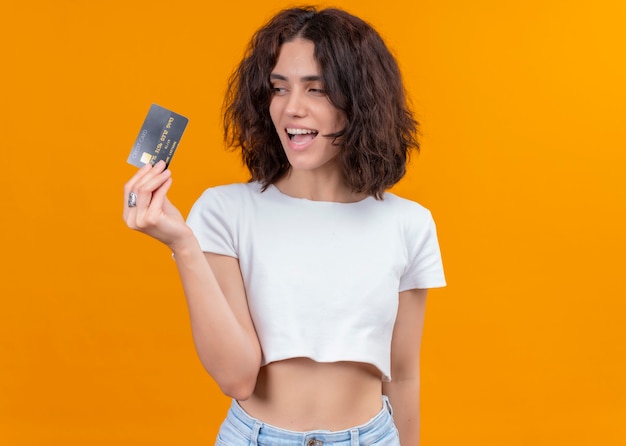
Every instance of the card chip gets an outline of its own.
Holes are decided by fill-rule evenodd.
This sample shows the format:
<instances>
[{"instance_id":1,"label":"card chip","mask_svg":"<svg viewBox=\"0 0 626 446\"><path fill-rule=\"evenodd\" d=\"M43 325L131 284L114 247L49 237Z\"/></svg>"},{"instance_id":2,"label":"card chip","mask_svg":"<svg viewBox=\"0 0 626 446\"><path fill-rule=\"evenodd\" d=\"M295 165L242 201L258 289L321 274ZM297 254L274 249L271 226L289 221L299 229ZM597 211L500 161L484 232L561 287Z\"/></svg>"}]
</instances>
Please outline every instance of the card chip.
<instances>
[{"instance_id":1,"label":"card chip","mask_svg":"<svg viewBox=\"0 0 626 446\"><path fill-rule=\"evenodd\" d=\"M151 154L147 152L143 152L143 153L140 160L142 162L140 163L146 164L150 162L152 158L152 156Z\"/></svg>"}]
</instances>

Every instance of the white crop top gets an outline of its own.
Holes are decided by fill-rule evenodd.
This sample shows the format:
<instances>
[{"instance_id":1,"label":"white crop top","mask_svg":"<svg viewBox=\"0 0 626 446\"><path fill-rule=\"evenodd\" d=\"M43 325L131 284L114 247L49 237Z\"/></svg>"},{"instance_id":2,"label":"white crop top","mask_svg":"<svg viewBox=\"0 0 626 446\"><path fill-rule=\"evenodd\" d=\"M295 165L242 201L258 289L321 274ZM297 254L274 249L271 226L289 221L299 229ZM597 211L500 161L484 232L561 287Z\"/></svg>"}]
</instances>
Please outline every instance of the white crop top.
<instances>
[{"instance_id":1,"label":"white crop top","mask_svg":"<svg viewBox=\"0 0 626 446\"><path fill-rule=\"evenodd\" d=\"M391 337L398 307L398 293L410 289L446 286L434 222L429 211L416 203L386 192L383 201L370 197L355 203L320 202L286 196L271 184L264 193L259 183L254 182L214 187L206 190L191 209L187 222L198 239L202 250L238 258L245 286L250 311L262 349L262 364L295 357L307 357L319 362L351 361L368 363L377 367L386 381L390 380Z\"/></svg>"}]
</instances>

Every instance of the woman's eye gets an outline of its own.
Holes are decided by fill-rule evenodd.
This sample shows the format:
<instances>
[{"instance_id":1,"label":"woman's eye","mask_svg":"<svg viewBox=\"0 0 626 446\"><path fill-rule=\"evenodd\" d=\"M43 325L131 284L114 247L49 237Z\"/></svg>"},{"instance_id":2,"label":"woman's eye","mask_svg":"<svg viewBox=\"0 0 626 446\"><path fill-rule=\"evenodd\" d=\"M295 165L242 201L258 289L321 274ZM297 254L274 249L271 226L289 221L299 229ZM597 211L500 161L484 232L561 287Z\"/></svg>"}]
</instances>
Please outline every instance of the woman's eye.
<instances>
[{"instance_id":1,"label":"woman's eye","mask_svg":"<svg viewBox=\"0 0 626 446\"><path fill-rule=\"evenodd\" d=\"M325 95L326 93L326 91L324 89L320 88L311 88L309 91L312 93L321 95Z\"/></svg>"},{"instance_id":2,"label":"woman's eye","mask_svg":"<svg viewBox=\"0 0 626 446\"><path fill-rule=\"evenodd\" d=\"M272 93L281 94L286 92L286 88L277 86L273 86L271 90L272 90Z\"/></svg>"}]
</instances>

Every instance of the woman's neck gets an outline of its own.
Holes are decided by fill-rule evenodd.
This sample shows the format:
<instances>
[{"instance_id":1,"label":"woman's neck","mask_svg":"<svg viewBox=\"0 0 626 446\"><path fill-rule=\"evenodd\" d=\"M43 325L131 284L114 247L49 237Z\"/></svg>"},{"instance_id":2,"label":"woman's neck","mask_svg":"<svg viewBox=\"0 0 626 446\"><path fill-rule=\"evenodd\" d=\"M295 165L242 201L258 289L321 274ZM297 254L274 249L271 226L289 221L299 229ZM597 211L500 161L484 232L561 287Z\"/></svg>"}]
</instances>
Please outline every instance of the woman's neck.
<instances>
[{"instance_id":1,"label":"woman's neck","mask_svg":"<svg viewBox=\"0 0 626 446\"><path fill-rule=\"evenodd\" d=\"M290 170L284 176L274 183L274 186L282 193L291 197L308 199L314 201L339 202L343 202L347 203L359 201L367 197L367 194L353 192L345 182L344 178L339 173L322 175L318 173L297 171Z\"/></svg>"}]
</instances>

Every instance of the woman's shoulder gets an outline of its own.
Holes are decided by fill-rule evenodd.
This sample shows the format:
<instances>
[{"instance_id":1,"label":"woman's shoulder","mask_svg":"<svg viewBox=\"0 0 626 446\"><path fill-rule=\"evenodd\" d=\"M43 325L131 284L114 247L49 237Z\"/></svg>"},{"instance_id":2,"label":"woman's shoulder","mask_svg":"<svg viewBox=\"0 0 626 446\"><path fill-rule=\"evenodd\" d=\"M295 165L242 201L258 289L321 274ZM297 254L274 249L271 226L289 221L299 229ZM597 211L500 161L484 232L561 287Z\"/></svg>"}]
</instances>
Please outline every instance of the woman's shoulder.
<instances>
[{"instance_id":1,"label":"woman's shoulder","mask_svg":"<svg viewBox=\"0 0 626 446\"><path fill-rule=\"evenodd\" d=\"M410 218L418 218L429 219L431 218L431 214L430 210L418 202L411 199L400 196L390 192L386 192L383 196L383 200L380 200L390 209L392 209L401 216L406 216Z\"/></svg>"},{"instance_id":2,"label":"woman's shoulder","mask_svg":"<svg viewBox=\"0 0 626 446\"><path fill-rule=\"evenodd\" d=\"M190 211L190 217L197 215L204 215L213 214L217 216L227 216L234 219L237 215L245 215L246 210L254 208L254 203L256 203L261 192L261 187L259 183L253 182L247 183L234 183L212 186L204 190L194 203Z\"/></svg>"},{"instance_id":3,"label":"woman's shoulder","mask_svg":"<svg viewBox=\"0 0 626 446\"><path fill-rule=\"evenodd\" d=\"M261 185L257 182L249 182L245 183L234 183L212 186L204 190L199 199L199 201L220 199L225 202L241 202L241 200L252 199L260 194L262 190Z\"/></svg>"}]
</instances>

